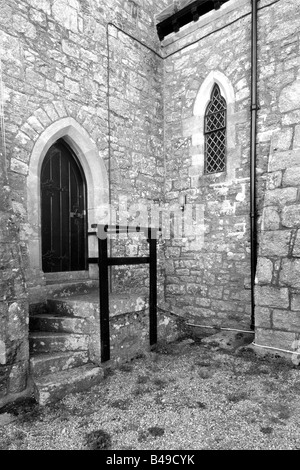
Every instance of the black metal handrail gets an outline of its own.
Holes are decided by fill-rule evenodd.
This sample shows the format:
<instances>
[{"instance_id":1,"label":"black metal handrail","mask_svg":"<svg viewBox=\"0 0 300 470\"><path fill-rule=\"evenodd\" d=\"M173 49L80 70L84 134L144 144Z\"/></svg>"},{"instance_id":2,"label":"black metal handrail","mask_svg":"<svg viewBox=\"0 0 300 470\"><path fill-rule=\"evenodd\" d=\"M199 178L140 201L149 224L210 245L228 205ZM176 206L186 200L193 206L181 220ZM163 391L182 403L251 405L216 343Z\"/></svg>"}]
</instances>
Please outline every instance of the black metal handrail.
<instances>
[{"instance_id":1,"label":"black metal handrail","mask_svg":"<svg viewBox=\"0 0 300 470\"><path fill-rule=\"evenodd\" d=\"M110 358L110 338L109 315L109 283L108 266L126 265L149 264L149 326L150 346L157 344L157 249L156 251L157 236L161 229L151 227L111 225L98 224L100 225L93 225L93 228L97 228L97 232L89 232L89 235L98 235L98 258L89 258L89 263L98 263L99 271L99 290L100 312L100 330L101 352L101 362L107 362ZM149 256L139 257L108 257L107 236L111 234L130 233L139 233L143 231L147 238L149 245Z\"/></svg>"}]
</instances>

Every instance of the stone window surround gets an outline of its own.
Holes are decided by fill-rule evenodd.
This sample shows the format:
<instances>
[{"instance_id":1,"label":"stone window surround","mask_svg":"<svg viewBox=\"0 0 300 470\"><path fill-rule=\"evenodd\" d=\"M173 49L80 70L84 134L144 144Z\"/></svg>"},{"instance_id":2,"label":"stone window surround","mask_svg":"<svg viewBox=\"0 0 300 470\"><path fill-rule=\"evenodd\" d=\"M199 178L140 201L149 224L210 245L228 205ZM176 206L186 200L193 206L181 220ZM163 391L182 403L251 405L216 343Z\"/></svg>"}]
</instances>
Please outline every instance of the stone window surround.
<instances>
[{"instance_id":1,"label":"stone window surround","mask_svg":"<svg viewBox=\"0 0 300 470\"><path fill-rule=\"evenodd\" d=\"M235 107L235 95L233 87L228 78L221 71L215 70L210 72L201 85L195 100L193 111L193 117L186 121L183 125L183 131L185 136L192 135L192 163L191 161L192 169L191 173L192 179L197 181L192 182L192 186L197 187L199 177L209 177L212 175L204 175L204 145L205 141L204 128L205 113L209 102L211 98L211 93L215 84L218 84L222 95L226 101L227 105L226 143L227 153L226 171L225 178L227 182L232 181L235 177L235 168L237 167L236 154L237 149L236 144L236 133L234 121ZM217 173L213 176L224 175L224 173Z\"/></svg>"},{"instance_id":2,"label":"stone window surround","mask_svg":"<svg viewBox=\"0 0 300 470\"><path fill-rule=\"evenodd\" d=\"M75 153L79 160L84 172L87 184L87 193L88 223L90 228L93 223L101 222L105 217L108 204L108 177L105 165L96 146L89 136L86 130L72 117L65 117L53 123L42 132L35 144L31 155L28 172L27 187L28 226L30 235L28 239L29 261L30 271L34 278L38 276L43 278L41 252L41 219L40 206L41 202L40 193L40 173L43 160L48 150L58 139L63 138ZM90 256L93 256L93 245L89 246Z\"/></svg>"}]
</instances>

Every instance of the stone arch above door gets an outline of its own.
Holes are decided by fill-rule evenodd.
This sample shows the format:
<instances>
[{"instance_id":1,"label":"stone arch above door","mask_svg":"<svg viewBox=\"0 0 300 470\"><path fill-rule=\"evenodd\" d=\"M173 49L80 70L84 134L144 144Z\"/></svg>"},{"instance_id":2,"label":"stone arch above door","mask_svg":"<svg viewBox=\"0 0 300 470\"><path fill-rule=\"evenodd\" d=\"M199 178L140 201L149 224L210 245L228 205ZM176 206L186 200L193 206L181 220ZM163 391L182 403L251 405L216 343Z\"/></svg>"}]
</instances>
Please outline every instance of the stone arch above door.
<instances>
[{"instance_id":1,"label":"stone arch above door","mask_svg":"<svg viewBox=\"0 0 300 470\"><path fill-rule=\"evenodd\" d=\"M104 161L100 154L96 145L85 128L74 117L66 116L55 120L43 129L35 139L29 160L27 178L27 212L28 216L27 223L23 225L24 231L24 237L28 243L29 265L26 276L29 281L29 287L33 288L44 283L41 261L41 225L40 202L40 175L42 163L45 156L50 147L59 139L64 139L69 146L75 153L81 165L86 178L87 188L87 200L89 231L92 223L98 223L104 219L108 203L109 194L108 185L108 176ZM36 117L36 112L23 126L15 140L21 139L25 140L26 131L28 126L32 127Z\"/></svg>"}]
</instances>

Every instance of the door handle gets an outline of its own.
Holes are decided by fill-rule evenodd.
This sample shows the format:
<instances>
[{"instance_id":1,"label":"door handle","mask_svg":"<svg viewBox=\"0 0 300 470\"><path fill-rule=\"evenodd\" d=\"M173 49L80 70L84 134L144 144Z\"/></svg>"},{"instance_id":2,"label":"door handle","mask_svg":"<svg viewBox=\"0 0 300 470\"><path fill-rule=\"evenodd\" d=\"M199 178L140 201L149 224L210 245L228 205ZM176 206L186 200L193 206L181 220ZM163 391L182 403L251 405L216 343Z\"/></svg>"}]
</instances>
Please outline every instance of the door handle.
<instances>
[{"instance_id":1,"label":"door handle","mask_svg":"<svg viewBox=\"0 0 300 470\"><path fill-rule=\"evenodd\" d=\"M85 212L79 212L77 208L74 212L70 212L70 217L73 218L83 218L85 214L83 213Z\"/></svg>"}]
</instances>

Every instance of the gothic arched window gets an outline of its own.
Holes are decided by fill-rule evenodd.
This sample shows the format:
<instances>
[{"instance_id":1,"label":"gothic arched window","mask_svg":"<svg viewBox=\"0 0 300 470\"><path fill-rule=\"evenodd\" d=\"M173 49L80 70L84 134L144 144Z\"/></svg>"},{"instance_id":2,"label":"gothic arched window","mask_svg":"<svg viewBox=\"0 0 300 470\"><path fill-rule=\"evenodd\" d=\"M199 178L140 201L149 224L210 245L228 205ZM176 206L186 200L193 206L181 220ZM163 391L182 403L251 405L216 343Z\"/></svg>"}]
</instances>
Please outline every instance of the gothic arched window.
<instances>
[{"instance_id":1,"label":"gothic arched window","mask_svg":"<svg viewBox=\"0 0 300 470\"><path fill-rule=\"evenodd\" d=\"M204 148L205 162L205 173L207 174L220 172L224 172L226 168L226 101L221 95L219 85L215 84L212 91L210 100L206 109L204 121L205 149Z\"/></svg>"}]
</instances>

